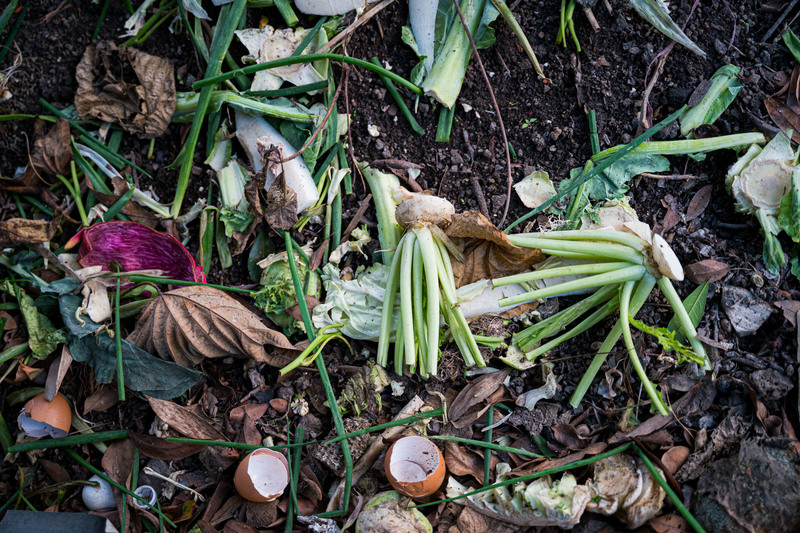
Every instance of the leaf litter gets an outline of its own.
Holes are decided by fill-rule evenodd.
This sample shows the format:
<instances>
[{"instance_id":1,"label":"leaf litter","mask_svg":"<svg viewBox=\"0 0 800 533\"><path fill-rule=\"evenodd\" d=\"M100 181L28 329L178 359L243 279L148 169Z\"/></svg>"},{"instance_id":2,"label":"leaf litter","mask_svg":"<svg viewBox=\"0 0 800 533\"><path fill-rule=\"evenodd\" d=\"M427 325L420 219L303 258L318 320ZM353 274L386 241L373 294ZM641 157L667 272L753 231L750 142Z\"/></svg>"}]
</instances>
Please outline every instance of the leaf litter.
<instances>
[{"instance_id":1,"label":"leaf litter","mask_svg":"<svg viewBox=\"0 0 800 533\"><path fill-rule=\"evenodd\" d=\"M463 63L439 56L445 39L472 50L455 9L447 1L434 6L434 56L407 63L391 48L407 43L418 56L421 32L418 19L402 32L383 2L368 10L382 25L348 25L345 19L295 16L290 3L264 9L240 1L203 9L198 2L143 2L125 37L112 38L125 16L110 8L100 39L84 50L71 51L78 68L77 93L54 99L56 112L75 97L50 130L38 120L31 152L18 169L2 167L0 371L11 391L2 412L41 390L61 391L72 401L74 441L21 442L18 446L64 446L73 460L66 478L50 464L46 473L33 473L26 454L11 454L21 477L0 469L0 483L49 510L82 511L79 500L49 500L46 484L87 478L86 464L99 465L116 482L132 490L154 471L204 495L198 499L165 481L156 507L140 509L116 493L118 508L107 514L121 531L335 530L356 521L372 531L396 522L453 531L522 530L530 515L549 523L633 527L646 523L655 531L711 531L721 523L745 529L772 523L756 511L747 514L738 492L704 468L710 464L729 470L737 459L772 467L793 461L795 451L775 436L794 437L797 241L795 183L770 200L779 233L756 212L766 237L763 256L757 224L746 224L733 212L734 201L719 192L731 155L705 155L716 142L744 151L764 138L751 134L740 146L717 132L751 131L745 118L761 100L775 125L790 128L796 100L797 68L790 77L791 56L783 51L760 59L787 86L770 98L752 63L699 31L693 17L708 16L710 7L669 13L657 2L630 2L652 24L693 51L708 55L687 68L686 76L675 74L685 63L671 58L655 122L679 108L679 90L688 95L699 84L680 126L694 116L704 123L682 140L674 127L628 154L622 91L596 72L636 63L656 38L626 4L616 20L591 2L566 2L563 21L576 42L587 43L582 16L600 20L591 49L586 45L573 62L553 59L562 52L553 43L536 42L549 77L532 87L514 87L515 102L507 101L508 81L526 79L508 56L496 63L486 47L502 45L512 51L511 31L497 33L499 12L517 35L548 36L559 7L543 6L532 19L527 6L464 3L491 81L499 87L503 116L518 117L522 126L499 126L513 143L514 177L552 175L534 197L504 205L504 183L495 183L493 164L499 116L469 81L461 85L471 50ZM512 336L533 324L562 335L576 318L583 295L570 292L589 272L557 279L547 295L510 312L461 324L448 313L482 295L500 314L490 280L548 270L611 268L592 255L538 265L559 249L520 246L513 234L495 226L505 206L513 216L543 210L526 232L603 227L606 204L626 205L633 217L613 223L625 234L644 238L643 257L675 251L690 282L678 281L668 309L654 296L633 311L627 321L640 361L612 345L599 361L605 382L590 385L586 399L570 406L567 401L596 350L591 332L529 357ZM412 513L394 499L373 499L388 488L380 454L403 434L459 438L438 442L454 484L484 491L447 503L444 485ZM394 190L356 159L404 162L398 176L416 191L432 188L454 202L456 214L441 229L432 229L433 250L424 236L406 241L409 251L397 249L402 233L394 226ZM231 486L234 468L246 453L260 446L274 446L290 463L291 484L274 505L244 503ZM390 44L378 63L387 82L402 86L396 100L383 109L380 83L352 67L339 78L339 64L374 52L363 40L377 32ZM405 138L404 118L415 115L426 129L438 119L437 137L462 129L467 147L446 154ZM439 371L421 380L411 359L418 360L399 345L409 330L413 340L441 327L441 334L424 352L437 359ZM411 357L401 376L371 360L379 337ZM402 110L414 87L403 83L425 79L426 91L462 103L449 114L425 97ZM580 102L600 107L600 128L590 120L585 140L584 110L566 102L573 82L562 71L571 63ZM706 341L715 374L676 360L694 353L680 342ZM739 13L749 26L735 35L736 53L772 15ZM297 55L339 50L342 35L354 36L347 59L319 54L313 61L290 64ZM655 382L670 414L654 414L641 382ZM392 282L392 255L399 256L397 304L382 308ZM539 104L533 121L516 110L558 95L561 109ZM792 490L768 505L773 518L792 506ZM503 298L540 290L539 280L523 281ZM282 59L282 68L235 70L251 63ZM0 443L6 452L17 429L0 425ZM480 353L486 366L464 364L457 353ZM624 46L605 37L633 30L637 38ZM153 31L181 43L179 48L154 45ZM637 212L659 231L663 244L638 224ZM615 313L616 290L596 296ZM664 496L668 489L694 495L685 508L679 498ZM270 25L251 29L254 14L269 14ZM620 77L639 87L638 66ZM381 137L368 137L363 120L378 126ZM343 242L362 253L332 254ZM259 261L284 252L278 268ZM519 38L543 79L528 39ZM794 54L797 39L784 33L784 45ZM371 196L362 195L361 173L369 179ZM442 93L442 75L459 78ZM51 459L64 452L46 449L34 453ZM238 184L220 169L237 167ZM413 284L411 301L403 298L404 283ZM763 482L780 487L781 476Z\"/></svg>"}]
</instances>

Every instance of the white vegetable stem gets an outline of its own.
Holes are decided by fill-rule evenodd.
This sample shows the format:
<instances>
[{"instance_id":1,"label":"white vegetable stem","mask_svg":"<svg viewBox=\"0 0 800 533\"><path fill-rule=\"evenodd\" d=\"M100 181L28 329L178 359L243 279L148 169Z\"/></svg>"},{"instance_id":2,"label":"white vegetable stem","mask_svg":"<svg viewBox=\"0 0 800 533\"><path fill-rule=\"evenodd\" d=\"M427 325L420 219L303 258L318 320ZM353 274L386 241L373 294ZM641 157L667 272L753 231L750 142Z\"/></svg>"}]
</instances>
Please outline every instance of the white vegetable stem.
<instances>
[{"instance_id":1,"label":"white vegetable stem","mask_svg":"<svg viewBox=\"0 0 800 533\"><path fill-rule=\"evenodd\" d=\"M425 70L430 73L433 63L434 49L435 26L439 0L409 0L409 17L411 27L420 55L425 57Z\"/></svg>"},{"instance_id":2,"label":"white vegetable stem","mask_svg":"<svg viewBox=\"0 0 800 533\"><path fill-rule=\"evenodd\" d=\"M320 15L331 16L340 15L356 9L358 9L376 0L295 0L295 7L301 12L308 15Z\"/></svg>"},{"instance_id":3,"label":"white vegetable stem","mask_svg":"<svg viewBox=\"0 0 800 533\"><path fill-rule=\"evenodd\" d=\"M235 113L237 138L246 152L252 167L256 172L260 172L265 166L265 162L259 150L260 146L267 148L271 146L277 147L280 152L282 158L290 156L297 151L283 136L262 117L253 117L237 110ZM281 165L286 183L297 195L297 212L299 213L311 206L319 200L319 193L311 175L301 155ZM266 174L265 191L269 189L277 175L268 167Z\"/></svg>"}]
</instances>

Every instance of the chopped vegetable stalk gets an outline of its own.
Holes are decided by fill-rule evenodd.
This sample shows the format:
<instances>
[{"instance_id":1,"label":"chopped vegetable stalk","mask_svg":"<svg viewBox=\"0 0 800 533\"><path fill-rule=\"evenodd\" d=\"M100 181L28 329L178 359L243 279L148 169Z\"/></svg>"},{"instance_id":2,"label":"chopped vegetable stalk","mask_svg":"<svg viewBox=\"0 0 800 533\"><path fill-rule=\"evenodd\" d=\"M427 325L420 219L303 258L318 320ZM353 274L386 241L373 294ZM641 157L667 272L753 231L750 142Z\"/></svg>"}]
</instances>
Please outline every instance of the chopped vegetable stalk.
<instances>
[{"instance_id":1,"label":"chopped vegetable stalk","mask_svg":"<svg viewBox=\"0 0 800 533\"><path fill-rule=\"evenodd\" d=\"M696 128L702 125L714 123L733 101L742 88L742 84L738 77L741 71L739 67L728 64L719 68L711 77L711 85L701 100L697 104L686 110L680 118L681 134L687 136Z\"/></svg>"},{"instance_id":2,"label":"chopped vegetable stalk","mask_svg":"<svg viewBox=\"0 0 800 533\"><path fill-rule=\"evenodd\" d=\"M508 237L518 246L537 247L551 255L569 257L579 254L596 258L593 263L543 269L534 272L493 280L495 286L516 282L524 282L579 274L588 276L558 283L514 297L501 299L499 304L520 303L580 289L601 287L584 300L516 334L514 340L532 361L559 344L589 329L619 308L620 316L619 321L609 334L571 400L572 406L580 402L606 356L622 335L630 358L656 410L665 415L668 410L654 384L650 382L638 358L632 339L629 318L634 316L657 283L687 334L696 357L707 371L710 367L702 344L698 341L696 329L669 279L683 280L682 268L676 256L661 237L652 233L648 226L638 221L629 221L621 225L621 231L611 229L599 230L558 231L528 235L513 235ZM592 313L568 331L539 346L537 344L561 332L592 309Z\"/></svg>"},{"instance_id":3,"label":"chopped vegetable stalk","mask_svg":"<svg viewBox=\"0 0 800 533\"><path fill-rule=\"evenodd\" d=\"M467 365L486 366L458 302L449 251L453 248L437 224L447 223L455 211L451 203L434 196L410 193L399 187L395 191L397 197L403 200L397 208L395 214L396 221L407 228L398 245L392 261L383 304L377 361L382 366L387 366L393 314L399 291L400 310L395 341L395 370L399 375L406 369L426 377L437 373L439 355L440 323L443 318Z\"/></svg>"},{"instance_id":4,"label":"chopped vegetable stalk","mask_svg":"<svg viewBox=\"0 0 800 533\"><path fill-rule=\"evenodd\" d=\"M225 235L230 238L234 232L244 231L255 218L250 212L248 203L244 193L245 186L249 179L247 172L234 158L223 168L217 174L219 180L221 201L220 210L220 217L225 227Z\"/></svg>"}]
</instances>

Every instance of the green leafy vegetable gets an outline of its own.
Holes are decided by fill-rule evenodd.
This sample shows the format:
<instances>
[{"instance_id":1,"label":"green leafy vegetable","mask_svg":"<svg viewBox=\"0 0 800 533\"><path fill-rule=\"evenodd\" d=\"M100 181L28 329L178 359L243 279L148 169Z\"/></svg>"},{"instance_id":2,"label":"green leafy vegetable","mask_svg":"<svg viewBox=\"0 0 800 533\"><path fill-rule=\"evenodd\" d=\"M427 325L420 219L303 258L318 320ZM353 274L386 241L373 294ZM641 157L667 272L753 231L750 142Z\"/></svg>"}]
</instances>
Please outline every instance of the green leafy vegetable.
<instances>
[{"instance_id":1,"label":"green leafy vegetable","mask_svg":"<svg viewBox=\"0 0 800 533\"><path fill-rule=\"evenodd\" d=\"M684 112L680 119L681 129L681 134L687 136L696 128L702 125L714 123L733 101L742 88L742 84L738 77L741 71L739 67L728 64L719 68L711 77L711 86L699 102Z\"/></svg>"},{"instance_id":2,"label":"green leafy vegetable","mask_svg":"<svg viewBox=\"0 0 800 533\"><path fill-rule=\"evenodd\" d=\"M629 316L630 324L639 330L655 337L663 348L668 352L674 350L677 356L679 363L688 362L694 362L699 364L703 364L703 357L695 353L690 347L683 344L675 339L676 333L666 328L656 327L650 326Z\"/></svg>"},{"instance_id":3,"label":"green leafy vegetable","mask_svg":"<svg viewBox=\"0 0 800 533\"><path fill-rule=\"evenodd\" d=\"M263 288L254 295L256 307L262 309L267 317L277 325L282 327L288 336L303 329L303 323L286 313L286 309L297 305L297 297L294 289L287 252L281 252L270 256L259 264L263 269L260 281ZM317 298L320 296L320 277L315 271L310 271L306 262L297 252L293 250L300 277L305 283L305 295Z\"/></svg>"},{"instance_id":4,"label":"green leafy vegetable","mask_svg":"<svg viewBox=\"0 0 800 533\"><path fill-rule=\"evenodd\" d=\"M28 330L29 344L34 356L39 359L44 359L56 350L58 345L68 341L63 331L56 328L47 316L39 312L32 298L26 294L24 290L9 281L6 281L0 285L0 290L16 297Z\"/></svg>"},{"instance_id":5,"label":"green leafy vegetable","mask_svg":"<svg viewBox=\"0 0 800 533\"><path fill-rule=\"evenodd\" d=\"M781 199L780 206L778 212L778 226L792 238L794 242L800 242L800 171L796 170L792 172L790 189Z\"/></svg>"},{"instance_id":6,"label":"green leafy vegetable","mask_svg":"<svg viewBox=\"0 0 800 533\"><path fill-rule=\"evenodd\" d=\"M245 186L249 179L248 172L233 158L217 174L219 180L221 201L220 212L220 220L224 223L226 237L231 237L234 232L243 232L255 218L249 210L249 205L245 196Z\"/></svg>"}]
</instances>

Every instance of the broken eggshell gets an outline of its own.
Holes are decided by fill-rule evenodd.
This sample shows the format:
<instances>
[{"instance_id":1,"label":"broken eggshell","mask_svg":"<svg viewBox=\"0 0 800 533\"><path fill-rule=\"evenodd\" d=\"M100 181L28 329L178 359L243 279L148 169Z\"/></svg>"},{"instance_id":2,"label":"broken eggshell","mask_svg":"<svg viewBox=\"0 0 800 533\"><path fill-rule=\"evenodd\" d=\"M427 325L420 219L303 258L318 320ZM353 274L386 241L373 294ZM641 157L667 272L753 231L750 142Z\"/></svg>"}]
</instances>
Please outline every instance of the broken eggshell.
<instances>
[{"instance_id":1,"label":"broken eggshell","mask_svg":"<svg viewBox=\"0 0 800 533\"><path fill-rule=\"evenodd\" d=\"M95 475L89 479L89 482L96 483L96 485L85 485L82 491L82 499L87 508L92 511L101 511L116 508L116 503L113 489L109 483L99 476Z\"/></svg>"},{"instance_id":2,"label":"broken eggshell","mask_svg":"<svg viewBox=\"0 0 800 533\"><path fill-rule=\"evenodd\" d=\"M400 439L393 444L386 453L385 462L385 473L391 485L399 493L412 498L423 498L436 492L443 483L446 471L444 458L436 445L427 438L419 436L408 436Z\"/></svg>"},{"instance_id":3,"label":"broken eggshell","mask_svg":"<svg viewBox=\"0 0 800 533\"><path fill-rule=\"evenodd\" d=\"M287 459L279 452L263 448L254 451L246 456L238 466L234 478L234 483L238 493L245 499L254 502L267 502L275 500L282 495L289 482L289 469Z\"/></svg>"},{"instance_id":4,"label":"broken eggshell","mask_svg":"<svg viewBox=\"0 0 800 533\"><path fill-rule=\"evenodd\" d=\"M18 424L20 428L27 436L36 438L49 436L55 438L65 437L68 433L71 425L72 414L69 402L63 395L57 394L50 403L45 398L45 393L41 393L29 400L21 411L18 418Z\"/></svg>"}]
</instances>

